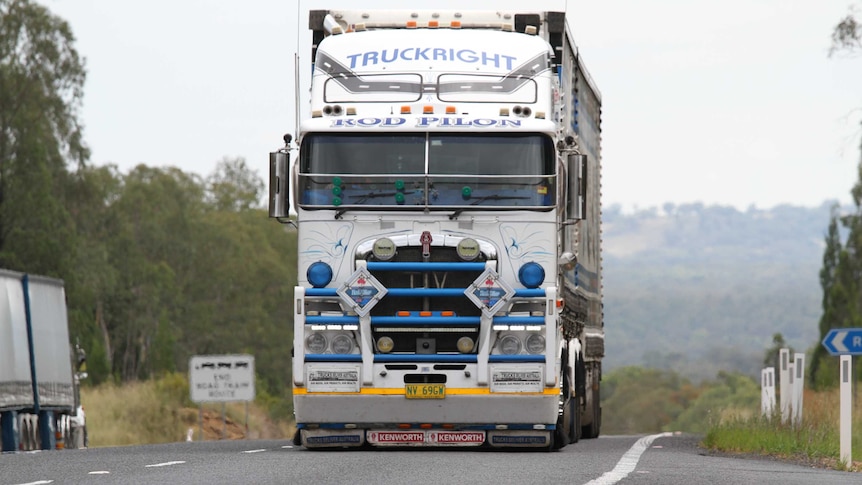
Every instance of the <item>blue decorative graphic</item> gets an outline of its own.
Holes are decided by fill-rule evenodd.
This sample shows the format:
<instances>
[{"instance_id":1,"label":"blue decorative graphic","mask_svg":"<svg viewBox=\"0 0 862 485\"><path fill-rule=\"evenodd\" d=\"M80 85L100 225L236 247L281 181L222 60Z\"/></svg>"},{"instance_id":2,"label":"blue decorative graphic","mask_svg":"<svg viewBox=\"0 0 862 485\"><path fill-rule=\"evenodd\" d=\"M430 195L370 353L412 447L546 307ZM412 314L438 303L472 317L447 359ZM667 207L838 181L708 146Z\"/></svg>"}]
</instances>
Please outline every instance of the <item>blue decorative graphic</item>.
<instances>
[{"instance_id":1,"label":"blue decorative graphic","mask_svg":"<svg viewBox=\"0 0 862 485\"><path fill-rule=\"evenodd\" d=\"M508 255L512 260L523 261L548 259L553 256L556 243L550 238L555 234L545 229L537 228L532 224L525 225L501 225L500 230Z\"/></svg>"},{"instance_id":2,"label":"blue decorative graphic","mask_svg":"<svg viewBox=\"0 0 862 485\"><path fill-rule=\"evenodd\" d=\"M333 262L341 260L345 253L352 231L352 226L348 224L337 226L317 226L320 228L309 231L307 236L301 241L301 247L307 248L300 252L300 256L302 260L302 264L307 265L317 261L322 261L328 263L334 267L338 266ZM323 232L324 228L328 232Z\"/></svg>"}]
</instances>

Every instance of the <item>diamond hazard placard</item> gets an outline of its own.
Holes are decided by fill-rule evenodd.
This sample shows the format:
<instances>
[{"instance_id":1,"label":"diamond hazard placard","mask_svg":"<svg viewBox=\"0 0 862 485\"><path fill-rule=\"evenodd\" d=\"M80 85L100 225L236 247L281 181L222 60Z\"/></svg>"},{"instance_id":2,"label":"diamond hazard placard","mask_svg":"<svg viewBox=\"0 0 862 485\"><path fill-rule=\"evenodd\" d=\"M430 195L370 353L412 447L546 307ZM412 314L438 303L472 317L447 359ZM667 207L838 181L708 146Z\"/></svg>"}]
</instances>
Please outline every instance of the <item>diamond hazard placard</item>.
<instances>
[{"instance_id":1,"label":"diamond hazard placard","mask_svg":"<svg viewBox=\"0 0 862 485\"><path fill-rule=\"evenodd\" d=\"M465 291L466 296L483 311L484 315L491 316L498 312L508 301L514 294L514 290L504 281L500 279L498 274L491 268L487 268Z\"/></svg>"},{"instance_id":2,"label":"diamond hazard placard","mask_svg":"<svg viewBox=\"0 0 862 485\"><path fill-rule=\"evenodd\" d=\"M387 292L387 289L364 268L359 268L347 281L347 282L336 291L345 303L352 307L355 313L360 316L365 316Z\"/></svg>"}]
</instances>

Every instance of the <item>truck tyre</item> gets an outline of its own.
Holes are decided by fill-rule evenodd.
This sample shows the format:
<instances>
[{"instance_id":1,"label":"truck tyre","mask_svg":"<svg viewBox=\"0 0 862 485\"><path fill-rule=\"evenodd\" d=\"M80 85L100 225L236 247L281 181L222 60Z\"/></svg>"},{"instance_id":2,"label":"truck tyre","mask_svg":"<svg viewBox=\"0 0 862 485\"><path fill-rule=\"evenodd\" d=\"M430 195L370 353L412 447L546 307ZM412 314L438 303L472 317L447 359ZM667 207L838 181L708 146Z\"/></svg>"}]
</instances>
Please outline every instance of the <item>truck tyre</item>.
<instances>
[{"instance_id":1,"label":"truck tyre","mask_svg":"<svg viewBox=\"0 0 862 485\"><path fill-rule=\"evenodd\" d=\"M565 349L562 356L560 382L561 382L560 403L560 408L555 430L552 434L553 442L553 449L559 449L570 443L576 442L573 425L576 420L575 415L579 414L573 405L578 396L572 396L568 358L568 353Z\"/></svg>"},{"instance_id":2,"label":"truck tyre","mask_svg":"<svg viewBox=\"0 0 862 485\"><path fill-rule=\"evenodd\" d=\"M598 437L600 433L601 421L600 390L597 388L592 391L592 399L591 406L593 419L591 423L582 428L582 437L588 439L593 439Z\"/></svg>"},{"instance_id":3,"label":"truck tyre","mask_svg":"<svg viewBox=\"0 0 862 485\"><path fill-rule=\"evenodd\" d=\"M580 440L581 432L581 411L579 403L579 396L573 396L569 402L570 414L569 439L569 443L572 444L576 443Z\"/></svg>"},{"instance_id":4,"label":"truck tyre","mask_svg":"<svg viewBox=\"0 0 862 485\"><path fill-rule=\"evenodd\" d=\"M575 378L575 393L567 395L564 407L565 441L569 444L573 444L579 441L581 434L581 414L582 412L580 404L581 396L581 385L578 384L578 365L576 362L573 374ZM571 388L569 373L565 371L564 376L563 385L565 389ZM577 361L580 362L580 354Z\"/></svg>"}]
</instances>

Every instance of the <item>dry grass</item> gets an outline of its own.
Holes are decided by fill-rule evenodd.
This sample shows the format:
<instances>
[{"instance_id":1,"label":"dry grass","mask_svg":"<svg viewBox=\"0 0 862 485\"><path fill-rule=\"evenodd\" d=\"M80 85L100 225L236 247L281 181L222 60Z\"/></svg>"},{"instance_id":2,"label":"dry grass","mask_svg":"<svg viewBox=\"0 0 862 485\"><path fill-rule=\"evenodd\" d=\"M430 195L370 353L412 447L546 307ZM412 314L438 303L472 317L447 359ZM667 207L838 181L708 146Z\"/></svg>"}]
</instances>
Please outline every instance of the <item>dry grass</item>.
<instances>
[{"instance_id":1,"label":"dry grass","mask_svg":"<svg viewBox=\"0 0 862 485\"><path fill-rule=\"evenodd\" d=\"M200 439L201 408L190 402L187 378L178 374L173 374L158 380L135 382L123 385L106 384L82 389L82 402L86 411L89 445L95 447L134 445L185 441L192 429L195 441ZM252 402L248 406L246 419L246 403L227 403L224 408L225 420L223 424L221 404L207 405L203 408L203 435L207 440L230 439L281 439L291 437L294 430L290 424L271 421L263 408Z\"/></svg>"}]
</instances>

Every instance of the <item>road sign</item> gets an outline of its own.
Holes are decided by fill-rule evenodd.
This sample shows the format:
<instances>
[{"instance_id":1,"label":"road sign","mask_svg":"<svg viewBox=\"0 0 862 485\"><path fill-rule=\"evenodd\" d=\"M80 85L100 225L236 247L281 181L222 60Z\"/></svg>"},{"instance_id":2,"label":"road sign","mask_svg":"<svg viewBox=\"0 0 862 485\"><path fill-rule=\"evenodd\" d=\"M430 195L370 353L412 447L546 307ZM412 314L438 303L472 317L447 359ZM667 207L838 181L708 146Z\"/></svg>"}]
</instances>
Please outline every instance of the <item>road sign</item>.
<instances>
[{"instance_id":1,"label":"road sign","mask_svg":"<svg viewBox=\"0 0 862 485\"><path fill-rule=\"evenodd\" d=\"M830 330L824 338L822 344L831 355L862 355L862 328L835 328Z\"/></svg>"},{"instance_id":2,"label":"road sign","mask_svg":"<svg viewBox=\"0 0 862 485\"><path fill-rule=\"evenodd\" d=\"M254 377L254 357L250 355L205 355L191 357L189 365L189 375L191 399L194 403L211 402L253 401L255 396Z\"/></svg>"}]
</instances>

